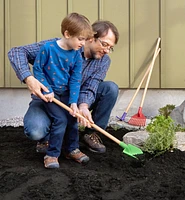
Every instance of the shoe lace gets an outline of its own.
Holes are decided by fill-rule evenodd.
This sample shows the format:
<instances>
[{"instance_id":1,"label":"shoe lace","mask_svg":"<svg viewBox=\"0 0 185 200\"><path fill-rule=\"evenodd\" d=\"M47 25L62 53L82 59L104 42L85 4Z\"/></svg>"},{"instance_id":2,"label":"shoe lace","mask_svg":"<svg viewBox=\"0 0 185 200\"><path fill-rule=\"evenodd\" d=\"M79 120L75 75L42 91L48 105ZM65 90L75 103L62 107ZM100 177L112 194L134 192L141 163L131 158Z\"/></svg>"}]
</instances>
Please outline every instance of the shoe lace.
<instances>
[{"instance_id":1,"label":"shoe lace","mask_svg":"<svg viewBox=\"0 0 185 200\"><path fill-rule=\"evenodd\" d=\"M42 143L40 141L39 143L38 141L37 146L42 147L48 147L49 146L49 142L47 141Z\"/></svg>"},{"instance_id":2,"label":"shoe lace","mask_svg":"<svg viewBox=\"0 0 185 200\"><path fill-rule=\"evenodd\" d=\"M89 136L91 140L93 140L94 143L99 143L97 144L103 143L100 137L95 133L91 133Z\"/></svg>"},{"instance_id":3,"label":"shoe lace","mask_svg":"<svg viewBox=\"0 0 185 200\"><path fill-rule=\"evenodd\" d=\"M74 154L81 153L81 152L78 148L74 150L70 153Z\"/></svg>"}]
</instances>

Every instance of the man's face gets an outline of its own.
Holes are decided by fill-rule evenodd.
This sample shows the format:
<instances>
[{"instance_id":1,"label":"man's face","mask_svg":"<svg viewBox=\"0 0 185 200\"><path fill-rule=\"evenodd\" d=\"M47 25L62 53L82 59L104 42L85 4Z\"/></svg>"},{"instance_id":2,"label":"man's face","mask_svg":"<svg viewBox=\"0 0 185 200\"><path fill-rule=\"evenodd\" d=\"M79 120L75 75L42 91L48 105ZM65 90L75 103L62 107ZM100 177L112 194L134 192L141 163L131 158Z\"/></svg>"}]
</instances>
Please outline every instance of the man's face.
<instances>
[{"instance_id":1,"label":"man's face","mask_svg":"<svg viewBox=\"0 0 185 200\"><path fill-rule=\"evenodd\" d=\"M90 50L91 57L96 59L100 59L106 54L110 53L112 51L115 44L115 36L111 30L109 28L109 30L106 36L99 38L95 38L91 45Z\"/></svg>"}]
</instances>

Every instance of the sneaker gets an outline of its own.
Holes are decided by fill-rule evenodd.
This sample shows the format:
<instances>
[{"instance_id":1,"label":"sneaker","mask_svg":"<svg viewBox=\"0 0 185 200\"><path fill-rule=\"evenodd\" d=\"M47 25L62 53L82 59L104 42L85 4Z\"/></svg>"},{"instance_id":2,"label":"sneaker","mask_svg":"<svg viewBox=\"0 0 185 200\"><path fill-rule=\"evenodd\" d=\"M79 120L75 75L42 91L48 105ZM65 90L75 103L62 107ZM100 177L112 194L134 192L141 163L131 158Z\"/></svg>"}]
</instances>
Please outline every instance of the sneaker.
<instances>
[{"instance_id":1,"label":"sneaker","mask_svg":"<svg viewBox=\"0 0 185 200\"><path fill-rule=\"evenodd\" d=\"M89 157L83 153L78 149L76 149L74 150L68 154L67 154L64 156L68 159L71 159L77 162L84 164L88 163L89 159Z\"/></svg>"},{"instance_id":2,"label":"sneaker","mask_svg":"<svg viewBox=\"0 0 185 200\"><path fill-rule=\"evenodd\" d=\"M89 150L96 153L104 153L106 152L106 148L103 144L103 143L100 137L94 132L90 134L85 134L83 138L84 140L84 141L88 147Z\"/></svg>"},{"instance_id":3,"label":"sneaker","mask_svg":"<svg viewBox=\"0 0 185 200\"><path fill-rule=\"evenodd\" d=\"M47 140L46 142L40 143L42 142L37 142L36 148L36 152L41 153L46 153L47 149L49 144Z\"/></svg>"},{"instance_id":4,"label":"sneaker","mask_svg":"<svg viewBox=\"0 0 185 200\"><path fill-rule=\"evenodd\" d=\"M58 158L57 157L53 157L49 156L46 155L44 158L44 164L45 168L59 168Z\"/></svg>"}]
</instances>

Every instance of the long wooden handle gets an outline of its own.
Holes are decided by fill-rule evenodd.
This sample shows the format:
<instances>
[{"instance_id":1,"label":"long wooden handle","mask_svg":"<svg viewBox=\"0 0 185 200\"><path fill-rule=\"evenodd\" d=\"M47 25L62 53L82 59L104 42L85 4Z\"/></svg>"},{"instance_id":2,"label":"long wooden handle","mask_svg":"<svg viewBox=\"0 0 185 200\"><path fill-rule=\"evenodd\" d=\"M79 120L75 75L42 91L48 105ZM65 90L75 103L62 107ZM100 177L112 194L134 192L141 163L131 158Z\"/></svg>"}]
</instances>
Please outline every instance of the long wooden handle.
<instances>
[{"instance_id":1,"label":"long wooden handle","mask_svg":"<svg viewBox=\"0 0 185 200\"><path fill-rule=\"evenodd\" d=\"M82 114L76 113L76 116L84 119L89 123L90 123L90 124L92 127L106 136L110 139L117 143L119 146L121 142L121 141L117 139L117 138L113 136L109 133L100 127L95 124L88 122L90 121L81 115ZM67 106L63 103L55 98L53 98L53 102L60 106L69 112L72 112L72 109L71 108Z\"/></svg>"},{"instance_id":2,"label":"long wooden handle","mask_svg":"<svg viewBox=\"0 0 185 200\"><path fill-rule=\"evenodd\" d=\"M132 104L135 99L135 98L137 95L143 83L143 82L148 74L152 66L152 61L149 66L142 79L136 91L129 104L125 111L127 114L128 112L128 111L130 108ZM160 49L158 49L157 54L156 54L154 59L156 59L160 51Z\"/></svg>"},{"instance_id":3,"label":"long wooden handle","mask_svg":"<svg viewBox=\"0 0 185 200\"><path fill-rule=\"evenodd\" d=\"M159 47L159 43L160 45L161 38L158 38L157 44L155 50L151 65L151 68L149 72L145 87L142 99L140 105L141 108L143 105L146 94L148 87L151 76L152 73L155 60L155 58L157 54Z\"/></svg>"}]
</instances>

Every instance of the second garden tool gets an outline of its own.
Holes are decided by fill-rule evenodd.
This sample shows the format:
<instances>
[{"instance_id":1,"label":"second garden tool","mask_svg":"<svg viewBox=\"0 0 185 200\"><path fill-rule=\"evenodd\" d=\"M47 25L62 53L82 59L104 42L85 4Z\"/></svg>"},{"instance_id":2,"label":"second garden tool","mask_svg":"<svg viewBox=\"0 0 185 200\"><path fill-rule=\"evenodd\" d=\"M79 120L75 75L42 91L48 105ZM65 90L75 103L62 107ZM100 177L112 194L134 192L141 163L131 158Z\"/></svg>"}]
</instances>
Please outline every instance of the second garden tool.
<instances>
[{"instance_id":1,"label":"second garden tool","mask_svg":"<svg viewBox=\"0 0 185 200\"><path fill-rule=\"evenodd\" d=\"M154 54L152 61L151 68L149 72L147 80L144 91L143 95L138 111L138 113L131 117L129 121L127 122L130 124L137 126L145 126L146 124L146 117L143 115L142 110L143 105L146 94L148 87L152 72L155 61L155 58L158 53L159 50L160 52L159 45L161 39L159 37L157 43Z\"/></svg>"},{"instance_id":2,"label":"second garden tool","mask_svg":"<svg viewBox=\"0 0 185 200\"><path fill-rule=\"evenodd\" d=\"M146 78L146 77L149 73L150 70L152 66L152 62L151 62L141 81L135 93L134 94L134 95L131 100L128 106L122 116L120 117L117 116L117 117L120 121L124 121L127 114L130 108L138 93L143 83ZM154 59L156 59L157 55L158 56L160 49L158 49L157 53Z\"/></svg>"}]
</instances>

